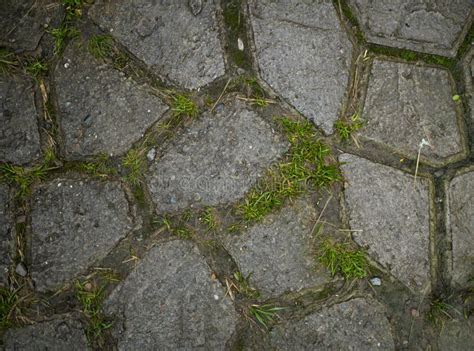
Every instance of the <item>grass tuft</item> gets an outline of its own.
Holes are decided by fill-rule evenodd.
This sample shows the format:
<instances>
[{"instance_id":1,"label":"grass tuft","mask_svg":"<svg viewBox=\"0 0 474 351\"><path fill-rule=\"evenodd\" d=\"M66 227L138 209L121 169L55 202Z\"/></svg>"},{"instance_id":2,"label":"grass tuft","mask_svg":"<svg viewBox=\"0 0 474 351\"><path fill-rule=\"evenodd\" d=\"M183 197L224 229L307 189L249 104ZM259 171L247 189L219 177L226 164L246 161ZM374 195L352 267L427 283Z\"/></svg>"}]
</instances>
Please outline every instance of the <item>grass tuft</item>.
<instances>
[{"instance_id":1,"label":"grass tuft","mask_svg":"<svg viewBox=\"0 0 474 351\"><path fill-rule=\"evenodd\" d=\"M113 48L113 41L111 37L107 35L95 35L89 39L88 44L88 50L95 58L99 59L103 59L108 56L109 56Z\"/></svg>"},{"instance_id":2,"label":"grass tuft","mask_svg":"<svg viewBox=\"0 0 474 351\"><path fill-rule=\"evenodd\" d=\"M217 228L218 224L218 221L215 214L214 210L212 208L208 208L203 211L203 212L200 218L200 221L207 226L208 231L213 231Z\"/></svg>"},{"instance_id":3,"label":"grass tuft","mask_svg":"<svg viewBox=\"0 0 474 351\"><path fill-rule=\"evenodd\" d=\"M439 328L443 327L445 322L454 319L453 312L457 312L453 306L443 301L442 299L437 298L430 302L430 309L427 316L429 321Z\"/></svg>"},{"instance_id":4,"label":"grass tuft","mask_svg":"<svg viewBox=\"0 0 474 351\"><path fill-rule=\"evenodd\" d=\"M102 178L107 178L117 173L116 169L110 166L110 160L106 154L101 154L96 156L94 161L86 162L80 164L79 167L80 170L89 174L95 177Z\"/></svg>"},{"instance_id":5,"label":"grass tuft","mask_svg":"<svg viewBox=\"0 0 474 351\"><path fill-rule=\"evenodd\" d=\"M48 71L48 67L47 63L40 59L36 59L36 60L31 62L27 64L25 68L26 72L34 78L38 78L42 77L46 75Z\"/></svg>"},{"instance_id":6,"label":"grass tuft","mask_svg":"<svg viewBox=\"0 0 474 351\"><path fill-rule=\"evenodd\" d=\"M76 18L80 18L82 15L82 8L83 0L61 0L66 12L66 21L70 21Z\"/></svg>"},{"instance_id":7,"label":"grass tuft","mask_svg":"<svg viewBox=\"0 0 474 351\"><path fill-rule=\"evenodd\" d=\"M290 145L290 149L286 156L284 161L270 169L267 174L246 196L245 200L238 208L240 213L246 221L259 221L274 209L279 208L283 205L286 199L293 198L304 192L310 187L317 188L326 186L341 179L341 175L336 163L327 163L326 158L330 155L330 149L324 144L316 139L316 135L313 127L309 121L300 122L291 120L283 117L280 121L287 135Z\"/></svg>"},{"instance_id":8,"label":"grass tuft","mask_svg":"<svg viewBox=\"0 0 474 351\"><path fill-rule=\"evenodd\" d=\"M260 292L256 289L251 286L250 280L252 273L251 273L246 276L245 276L240 272L236 272L233 274L234 282L234 286L240 294L241 294L248 298L256 298L260 297Z\"/></svg>"},{"instance_id":9,"label":"grass tuft","mask_svg":"<svg viewBox=\"0 0 474 351\"><path fill-rule=\"evenodd\" d=\"M105 330L109 329L113 323L106 321L102 311L102 306L104 287L96 287L91 283L87 281L81 282L77 281L75 285L76 292L75 295L80 305L81 310L87 320L88 324L86 330L86 334L90 342L95 341L101 338Z\"/></svg>"},{"instance_id":10,"label":"grass tuft","mask_svg":"<svg viewBox=\"0 0 474 351\"><path fill-rule=\"evenodd\" d=\"M131 149L125 156L123 160L122 164L127 171L127 176L126 174L125 180L134 186L138 186L140 183L140 178L143 172L143 168L145 167L144 153L144 149L140 150L136 149Z\"/></svg>"},{"instance_id":11,"label":"grass tuft","mask_svg":"<svg viewBox=\"0 0 474 351\"><path fill-rule=\"evenodd\" d=\"M268 324L273 322L277 318L279 318L277 312L283 310L283 307L277 307L271 304L265 304L261 305L255 304L251 304L253 305L249 306L248 313L252 319L256 321L257 323L261 325L266 329L268 328Z\"/></svg>"},{"instance_id":12,"label":"grass tuft","mask_svg":"<svg viewBox=\"0 0 474 351\"><path fill-rule=\"evenodd\" d=\"M355 113L355 114L351 116L349 120L338 120L335 124L335 128L338 133L341 140L344 141L348 140L352 135L355 132L361 128L363 124L360 120L359 114Z\"/></svg>"},{"instance_id":13,"label":"grass tuft","mask_svg":"<svg viewBox=\"0 0 474 351\"><path fill-rule=\"evenodd\" d=\"M193 232L187 225L179 223L174 223L169 217L165 216L162 220L161 222L166 228L166 229L174 235L182 239L186 240L191 238L193 234ZM179 221L177 222L183 222L181 221L183 220Z\"/></svg>"},{"instance_id":14,"label":"grass tuft","mask_svg":"<svg viewBox=\"0 0 474 351\"><path fill-rule=\"evenodd\" d=\"M54 40L54 49L53 51L55 55L59 55L63 52L65 44L67 40L72 39L79 36L80 32L74 27L73 27L67 23L63 23L60 27L52 29L49 33L53 36Z\"/></svg>"},{"instance_id":15,"label":"grass tuft","mask_svg":"<svg viewBox=\"0 0 474 351\"><path fill-rule=\"evenodd\" d=\"M18 187L18 190L16 196L20 198L27 196L31 190L31 185L35 182L46 178L48 171L54 168L49 167L49 162L46 162L40 165L30 168L12 165L7 163L3 164L0 164L0 180L4 180L9 183L14 184Z\"/></svg>"},{"instance_id":16,"label":"grass tuft","mask_svg":"<svg viewBox=\"0 0 474 351\"><path fill-rule=\"evenodd\" d=\"M198 115L199 111L198 107L193 100L184 95L179 94L172 97L172 106L171 111L172 109L174 117L185 117L185 116L189 117L194 118Z\"/></svg>"},{"instance_id":17,"label":"grass tuft","mask_svg":"<svg viewBox=\"0 0 474 351\"><path fill-rule=\"evenodd\" d=\"M333 276L339 273L342 274L345 279L360 278L365 278L368 274L368 265L365 254L362 250L357 250L349 247L349 245L338 243L334 243L328 240L323 242L320 254L318 258L319 261L328 268Z\"/></svg>"},{"instance_id":18,"label":"grass tuft","mask_svg":"<svg viewBox=\"0 0 474 351\"><path fill-rule=\"evenodd\" d=\"M18 67L19 63L16 57L13 53L6 49L1 48L3 49L0 49L0 75L6 75L10 73L15 69Z\"/></svg>"},{"instance_id":19,"label":"grass tuft","mask_svg":"<svg viewBox=\"0 0 474 351\"><path fill-rule=\"evenodd\" d=\"M18 301L18 297L15 291L12 291L4 287L0 287L0 330L10 327L13 324L12 319L12 315L16 306Z\"/></svg>"}]
</instances>

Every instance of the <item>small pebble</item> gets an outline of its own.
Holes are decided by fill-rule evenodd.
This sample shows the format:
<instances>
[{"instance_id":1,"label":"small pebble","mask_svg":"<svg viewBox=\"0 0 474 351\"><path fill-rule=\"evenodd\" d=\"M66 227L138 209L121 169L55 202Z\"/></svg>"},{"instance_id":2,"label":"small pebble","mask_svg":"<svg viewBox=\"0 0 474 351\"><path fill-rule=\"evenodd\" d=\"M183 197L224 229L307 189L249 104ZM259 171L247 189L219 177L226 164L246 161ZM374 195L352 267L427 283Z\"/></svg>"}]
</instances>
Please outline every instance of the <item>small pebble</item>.
<instances>
[{"instance_id":1,"label":"small pebble","mask_svg":"<svg viewBox=\"0 0 474 351\"><path fill-rule=\"evenodd\" d=\"M147 154L147 158L150 162L154 160L156 155L156 150L157 149L153 148L149 150Z\"/></svg>"},{"instance_id":2,"label":"small pebble","mask_svg":"<svg viewBox=\"0 0 474 351\"><path fill-rule=\"evenodd\" d=\"M238 49L241 51L245 50L244 49L244 45L243 41L239 38L238 39Z\"/></svg>"},{"instance_id":3,"label":"small pebble","mask_svg":"<svg viewBox=\"0 0 474 351\"><path fill-rule=\"evenodd\" d=\"M371 279L370 278L370 283L374 286L381 286L382 283L380 278L376 277L375 277Z\"/></svg>"},{"instance_id":4,"label":"small pebble","mask_svg":"<svg viewBox=\"0 0 474 351\"><path fill-rule=\"evenodd\" d=\"M420 316L420 315L419 311L415 308L411 308L410 312L412 317L416 317L415 318Z\"/></svg>"},{"instance_id":5,"label":"small pebble","mask_svg":"<svg viewBox=\"0 0 474 351\"><path fill-rule=\"evenodd\" d=\"M15 271L15 273L22 277L25 277L27 274L27 270L25 266L22 262L21 262L17 264Z\"/></svg>"}]
</instances>

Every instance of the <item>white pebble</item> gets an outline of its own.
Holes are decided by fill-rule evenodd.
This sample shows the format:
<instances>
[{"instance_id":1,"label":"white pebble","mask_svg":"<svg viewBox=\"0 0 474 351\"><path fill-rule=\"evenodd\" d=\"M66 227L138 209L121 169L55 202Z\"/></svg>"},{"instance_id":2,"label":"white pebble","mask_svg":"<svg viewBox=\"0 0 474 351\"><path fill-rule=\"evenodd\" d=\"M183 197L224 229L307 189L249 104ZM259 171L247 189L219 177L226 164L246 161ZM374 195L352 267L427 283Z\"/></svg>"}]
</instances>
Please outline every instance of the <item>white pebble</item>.
<instances>
[{"instance_id":1,"label":"white pebble","mask_svg":"<svg viewBox=\"0 0 474 351\"><path fill-rule=\"evenodd\" d=\"M370 283L374 286L381 286L382 283L380 278L376 277L375 277L371 279L370 278Z\"/></svg>"}]
</instances>

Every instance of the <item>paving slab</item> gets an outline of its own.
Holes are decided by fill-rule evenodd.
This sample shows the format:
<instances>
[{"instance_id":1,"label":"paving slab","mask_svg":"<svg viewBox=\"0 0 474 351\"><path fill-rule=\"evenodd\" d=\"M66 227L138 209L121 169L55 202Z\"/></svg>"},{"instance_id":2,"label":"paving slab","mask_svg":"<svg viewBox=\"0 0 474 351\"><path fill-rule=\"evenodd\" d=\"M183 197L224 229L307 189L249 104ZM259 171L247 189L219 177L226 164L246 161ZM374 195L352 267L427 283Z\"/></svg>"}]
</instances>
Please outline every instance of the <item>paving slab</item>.
<instances>
[{"instance_id":1,"label":"paving slab","mask_svg":"<svg viewBox=\"0 0 474 351\"><path fill-rule=\"evenodd\" d=\"M193 0L187 1L154 1L140 0L131 2L127 0L108 1L104 0L98 0L89 11L89 16L105 30L121 42L137 57L142 60L158 74L188 89L196 89L209 83L225 73L224 58L219 36L217 13L220 9L216 0L200 1Z\"/></svg>"},{"instance_id":2,"label":"paving slab","mask_svg":"<svg viewBox=\"0 0 474 351\"><path fill-rule=\"evenodd\" d=\"M464 27L468 28L472 20L473 7L471 0L460 0L456 1L436 0L427 1L419 0L408 1L404 0L382 1L360 0L348 0L368 41L373 43L423 52L454 57L457 49L463 38L462 33Z\"/></svg>"},{"instance_id":3,"label":"paving slab","mask_svg":"<svg viewBox=\"0 0 474 351\"><path fill-rule=\"evenodd\" d=\"M422 293L430 291L429 237L430 233L430 185L428 180L418 177L416 187L413 177L395 169L348 154L343 154L339 158L344 177L345 196L351 229L360 231L353 232L353 238L360 245L367 248L369 254L392 273L397 278L415 292Z\"/></svg>"},{"instance_id":4,"label":"paving slab","mask_svg":"<svg viewBox=\"0 0 474 351\"><path fill-rule=\"evenodd\" d=\"M11 263L12 247L12 234L13 228L11 220L10 211L10 201L9 188L5 185L0 184L0 285L6 283L7 281L8 268Z\"/></svg>"},{"instance_id":5,"label":"paving slab","mask_svg":"<svg viewBox=\"0 0 474 351\"><path fill-rule=\"evenodd\" d=\"M435 164L442 164L457 155L462 155L464 151L457 117L456 104L452 99L453 93L451 81L449 74L446 70L398 62L375 59L371 67L363 115L366 125L360 130L360 135L385 145L413 159L417 158L419 146L423 138L432 146L423 146L421 154L422 160Z\"/></svg>"},{"instance_id":6,"label":"paving slab","mask_svg":"<svg viewBox=\"0 0 474 351\"><path fill-rule=\"evenodd\" d=\"M299 321L286 323L278 326L271 331L270 337L272 345L276 350L389 350L395 349L391 328L382 305L371 299L356 298L346 302L323 308L319 311L311 314Z\"/></svg>"},{"instance_id":7,"label":"paving slab","mask_svg":"<svg viewBox=\"0 0 474 351\"><path fill-rule=\"evenodd\" d=\"M54 77L58 99L60 114L60 123L64 137L66 159L75 159L104 153L110 155L119 155L124 153L139 139L152 124L159 120L168 108L159 98L151 94L143 87L107 65L96 60L89 54L83 42L81 47L77 41L68 46L56 67Z\"/></svg>"},{"instance_id":8,"label":"paving slab","mask_svg":"<svg viewBox=\"0 0 474 351\"><path fill-rule=\"evenodd\" d=\"M226 343L235 330L238 316L229 297L225 293L219 282L211 277L211 272L204 259L194 245L189 242L172 241L159 244L151 249L134 270L112 293L104 304L106 312L117 316L121 320L115 324L114 334L118 341L118 350L153 350L159 345L162 350L226 350Z\"/></svg>"},{"instance_id":9,"label":"paving slab","mask_svg":"<svg viewBox=\"0 0 474 351\"><path fill-rule=\"evenodd\" d=\"M57 351L62 351L66 350L77 351L90 350L87 341L86 336L80 322L72 318L63 316L55 319L19 328L9 329L5 334L3 339L4 341L5 351L36 351L40 350Z\"/></svg>"},{"instance_id":10,"label":"paving slab","mask_svg":"<svg viewBox=\"0 0 474 351\"><path fill-rule=\"evenodd\" d=\"M37 116L34 99L34 84L32 80L24 77L0 76L0 161L21 164L28 163L36 159L40 156L40 140L37 122Z\"/></svg>"},{"instance_id":11,"label":"paving slab","mask_svg":"<svg viewBox=\"0 0 474 351\"><path fill-rule=\"evenodd\" d=\"M301 199L291 205L287 206L280 211L265 218L263 222L250 227L246 232L236 235L229 235L226 239L224 245L238 265L240 270L245 277L251 275L251 283L265 296L276 296L288 291L296 291L325 283L332 279L324 269L316 267L315 255L312 249L312 241L311 232L317 217L316 209L309 199Z\"/></svg>"},{"instance_id":12,"label":"paving slab","mask_svg":"<svg viewBox=\"0 0 474 351\"><path fill-rule=\"evenodd\" d=\"M474 278L474 179L474 168L471 171L458 175L447 185L446 194L447 199L446 216L448 233L451 237L452 243L452 253L453 257L452 276L453 281L456 285L467 286L470 279Z\"/></svg>"},{"instance_id":13,"label":"paving slab","mask_svg":"<svg viewBox=\"0 0 474 351\"><path fill-rule=\"evenodd\" d=\"M270 164L286 151L287 145L283 137L275 133L270 125L244 103L236 99L231 98L214 114L206 112L181 135L177 137L161 158L151 165L146 178L153 200L157 207L157 211L172 211L192 206L211 206L225 204L240 199L266 170Z\"/></svg>"},{"instance_id":14,"label":"paving slab","mask_svg":"<svg viewBox=\"0 0 474 351\"><path fill-rule=\"evenodd\" d=\"M37 187L32 194L31 209L31 275L38 291L53 290L68 282L95 262L103 257L131 230L132 221L129 215L129 206L124 192L118 183L89 180L76 180L59 178Z\"/></svg>"},{"instance_id":15,"label":"paving slab","mask_svg":"<svg viewBox=\"0 0 474 351\"><path fill-rule=\"evenodd\" d=\"M42 36L44 35L45 31L49 29L50 25L60 20L62 12L60 3L55 0L2 0L0 3L0 26L3 30L0 34L0 46L6 46L18 51L31 51L36 49Z\"/></svg>"},{"instance_id":16,"label":"paving slab","mask_svg":"<svg viewBox=\"0 0 474 351\"><path fill-rule=\"evenodd\" d=\"M439 350L467 351L472 350L472 345L474 345L474 333L472 332L474 329L474 318L472 317L468 319L452 320L445 322L439 336L438 343Z\"/></svg>"},{"instance_id":17,"label":"paving slab","mask_svg":"<svg viewBox=\"0 0 474 351\"><path fill-rule=\"evenodd\" d=\"M255 54L262 78L271 86L274 91L328 134L333 132L333 125L339 115L348 85L352 45L340 24L332 1L324 0L315 2L301 1L284 1L276 2L271 0L255 1L249 1L250 15L255 41L256 50Z\"/></svg>"}]
</instances>

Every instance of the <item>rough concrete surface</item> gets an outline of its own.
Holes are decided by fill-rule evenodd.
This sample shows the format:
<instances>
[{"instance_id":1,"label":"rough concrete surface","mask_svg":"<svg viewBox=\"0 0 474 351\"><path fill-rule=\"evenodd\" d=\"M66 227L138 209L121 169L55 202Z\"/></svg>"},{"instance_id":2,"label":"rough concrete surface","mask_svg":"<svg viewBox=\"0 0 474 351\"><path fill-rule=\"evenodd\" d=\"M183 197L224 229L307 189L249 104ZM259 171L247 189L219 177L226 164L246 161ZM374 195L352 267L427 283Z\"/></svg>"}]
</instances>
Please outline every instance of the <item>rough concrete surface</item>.
<instances>
[{"instance_id":1,"label":"rough concrete surface","mask_svg":"<svg viewBox=\"0 0 474 351\"><path fill-rule=\"evenodd\" d=\"M332 133L334 123L339 116L340 111L348 84L352 45L340 24L334 8L332 2L328 0L315 2L299 2L295 1L277 2L266 0L264 1L250 1L250 11L256 47L255 55L260 69L262 78L280 95L305 116L310 119L326 133Z\"/></svg>"},{"instance_id":2,"label":"rough concrete surface","mask_svg":"<svg viewBox=\"0 0 474 351\"><path fill-rule=\"evenodd\" d=\"M276 327L271 333L271 342L276 350L383 350L395 350L390 324L387 320L383 306L371 299L357 298L322 309L307 316L301 320Z\"/></svg>"},{"instance_id":3,"label":"rough concrete surface","mask_svg":"<svg viewBox=\"0 0 474 351\"><path fill-rule=\"evenodd\" d=\"M32 195L31 210L31 275L39 291L53 290L68 282L78 274L84 271L97 260L104 257L131 229L132 223L129 213L129 207L124 192L118 184L114 182L105 183L91 180L75 180L58 178L35 189Z\"/></svg>"},{"instance_id":4,"label":"rough concrete surface","mask_svg":"<svg viewBox=\"0 0 474 351\"><path fill-rule=\"evenodd\" d=\"M323 269L316 267L311 232L317 218L317 214L314 206L309 199L304 199L286 207L277 213L268 217L261 223L254 225L242 234L230 235L226 240L225 246L236 261L243 275L251 277L250 281L258 290L266 296L271 295L279 295L285 292L296 291L325 283L330 280L329 274Z\"/></svg>"},{"instance_id":5,"label":"rough concrete surface","mask_svg":"<svg viewBox=\"0 0 474 351\"><path fill-rule=\"evenodd\" d=\"M167 212L192 206L211 206L235 201L242 197L265 171L265 169L285 151L287 146L282 137L275 133L269 124L244 103L232 98L215 114L205 113L169 147L161 158L152 164L147 175L147 182L158 212L163 211Z\"/></svg>"},{"instance_id":6,"label":"rough concrete surface","mask_svg":"<svg viewBox=\"0 0 474 351\"><path fill-rule=\"evenodd\" d=\"M0 18L0 26L3 30L0 34L0 45L9 47L17 51L32 51L37 47L40 40L47 30L51 30L50 25L60 19L62 11L59 3L54 0L44 0L40 1L30 0L2 0L0 3L0 12L2 15Z\"/></svg>"},{"instance_id":7,"label":"rough concrete surface","mask_svg":"<svg viewBox=\"0 0 474 351\"><path fill-rule=\"evenodd\" d=\"M370 255L391 271L392 274L410 288L420 293L430 290L429 238L430 234L430 221L429 182L425 179L418 177L416 187L412 176L386 166L374 163L362 158L348 154L344 154L339 157L339 161L345 164L341 166L345 179L345 200L347 204L350 225L352 230L362 230L353 232L353 239L360 245L367 248Z\"/></svg>"},{"instance_id":8,"label":"rough concrete surface","mask_svg":"<svg viewBox=\"0 0 474 351\"><path fill-rule=\"evenodd\" d=\"M219 7L216 0L200 1L157 1L151 2L143 0L131 2L124 0L110 2L101 0L96 2L90 11L90 15L94 21L125 45L132 53L152 67L154 72L189 89L195 89L205 85L224 74L225 70L223 54L219 38L219 31L217 25L217 14Z\"/></svg>"},{"instance_id":9,"label":"rough concrete surface","mask_svg":"<svg viewBox=\"0 0 474 351\"><path fill-rule=\"evenodd\" d=\"M462 39L462 31L472 18L473 8L472 0L459 0L455 1L437 0L426 1L420 0L411 1L399 0L390 1L350 0L349 1L369 42L395 47L447 56L455 56L457 47Z\"/></svg>"},{"instance_id":10,"label":"rough concrete surface","mask_svg":"<svg viewBox=\"0 0 474 351\"><path fill-rule=\"evenodd\" d=\"M450 77L446 70L436 68L376 59L372 65L367 93L362 118L366 123L360 133L364 137L384 144L413 159L417 158L419 146L424 138L430 145L423 146L420 156L432 163L441 164L451 157L464 151L456 111L456 103L452 98L453 94Z\"/></svg>"},{"instance_id":11,"label":"rough concrete surface","mask_svg":"<svg viewBox=\"0 0 474 351\"><path fill-rule=\"evenodd\" d=\"M163 114L168 108L161 100L115 70L102 63L97 62L87 51L84 42L81 47L78 42L74 42L69 45L57 66L55 72L60 113L60 122L64 136L65 148L67 158L72 159L104 153L108 155L119 155L125 153L145 132L152 124L161 118Z\"/></svg>"},{"instance_id":12,"label":"rough concrete surface","mask_svg":"<svg viewBox=\"0 0 474 351\"><path fill-rule=\"evenodd\" d=\"M453 281L460 286L466 286L469 280L474 278L474 170L456 176L449 184L446 189L447 205L447 229L452 241L453 261Z\"/></svg>"},{"instance_id":13,"label":"rough concrete surface","mask_svg":"<svg viewBox=\"0 0 474 351\"><path fill-rule=\"evenodd\" d=\"M28 163L36 159L40 156L40 140L37 122L37 115L34 98L34 85L32 80L22 77L0 76L0 162L12 162L18 164L23 164Z\"/></svg>"},{"instance_id":14,"label":"rough concrete surface","mask_svg":"<svg viewBox=\"0 0 474 351\"><path fill-rule=\"evenodd\" d=\"M187 350L191 349L208 350L226 350L226 343L236 329L237 315L231 302L229 296L225 296L223 288L217 280L212 278L210 269L197 249L190 242L172 241L155 246L128 277L112 294L105 303L107 312L118 316L122 321L115 331L118 341L118 350L151 350L158 346L164 350Z\"/></svg>"},{"instance_id":15,"label":"rough concrete surface","mask_svg":"<svg viewBox=\"0 0 474 351\"><path fill-rule=\"evenodd\" d=\"M85 333L79 321L66 316L59 316L54 319L23 327L8 330L3 338L5 347L5 351L37 351L41 350L54 351L62 351L67 350L76 351L91 350L89 349Z\"/></svg>"}]
</instances>

